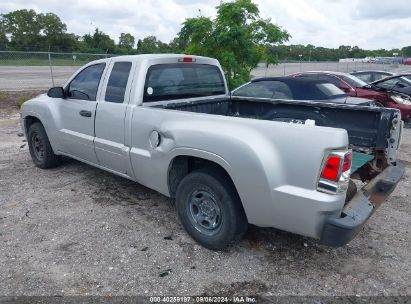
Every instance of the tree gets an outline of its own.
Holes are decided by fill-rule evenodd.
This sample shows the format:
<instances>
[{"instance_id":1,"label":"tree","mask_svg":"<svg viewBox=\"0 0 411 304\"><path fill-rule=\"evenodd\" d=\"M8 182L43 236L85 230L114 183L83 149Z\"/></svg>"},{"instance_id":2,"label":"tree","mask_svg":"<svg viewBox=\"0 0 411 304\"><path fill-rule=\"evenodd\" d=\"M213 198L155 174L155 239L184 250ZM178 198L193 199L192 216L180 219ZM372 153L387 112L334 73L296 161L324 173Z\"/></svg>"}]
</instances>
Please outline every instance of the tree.
<instances>
[{"instance_id":1,"label":"tree","mask_svg":"<svg viewBox=\"0 0 411 304\"><path fill-rule=\"evenodd\" d=\"M0 16L0 50L2 49L6 49L7 47L8 41L6 33L6 31L3 18L4 17Z\"/></svg>"},{"instance_id":2,"label":"tree","mask_svg":"<svg viewBox=\"0 0 411 304\"><path fill-rule=\"evenodd\" d=\"M3 20L6 33L10 33L10 45L16 49L31 48L38 48L41 44L41 30L42 28L40 20L40 15L37 15L34 10L28 10L24 9L22 10L18 10L2 15Z\"/></svg>"},{"instance_id":3,"label":"tree","mask_svg":"<svg viewBox=\"0 0 411 304\"><path fill-rule=\"evenodd\" d=\"M184 51L189 54L203 55L217 58L220 62L224 70L230 88L233 88L249 80L251 70L256 67L260 60L265 59L270 63L275 62L275 57L269 55L268 47L288 40L290 36L287 31L277 25L272 23L270 19L262 19L259 15L258 7L250 0L235 0L232 2L222 2L217 8L217 17L213 20L207 17L202 16L186 19L180 32L178 35L181 40L185 41L186 45Z\"/></svg>"},{"instance_id":4,"label":"tree","mask_svg":"<svg viewBox=\"0 0 411 304\"><path fill-rule=\"evenodd\" d=\"M142 41L140 38L137 44L137 49L138 53L142 54L146 54L155 53L157 48L157 40L155 36L147 36L149 37L145 37Z\"/></svg>"},{"instance_id":5,"label":"tree","mask_svg":"<svg viewBox=\"0 0 411 304\"><path fill-rule=\"evenodd\" d=\"M169 51L173 53L183 53L185 48L186 48L186 44L185 41L184 41L177 36L168 44Z\"/></svg>"},{"instance_id":6,"label":"tree","mask_svg":"<svg viewBox=\"0 0 411 304\"><path fill-rule=\"evenodd\" d=\"M120 48L128 50L134 49L133 48L135 44L135 37L133 36L129 33L121 33L118 44Z\"/></svg>"},{"instance_id":7,"label":"tree","mask_svg":"<svg viewBox=\"0 0 411 304\"><path fill-rule=\"evenodd\" d=\"M38 17L41 27L41 29L44 35L49 38L55 38L55 36L61 35L61 34L66 32L67 27L66 26L55 13L48 13L44 15L38 15Z\"/></svg>"},{"instance_id":8,"label":"tree","mask_svg":"<svg viewBox=\"0 0 411 304\"><path fill-rule=\"evenodd\" d=\"M343 58L390 57L397 53L405 57L411 57L411 45L400 49L388 49L366 50L356 46L349 46L343 45L337 48L316 47L312 45L288 45L280 44L288 40L289 34L280 27L272 23L270 19L262 19L259 15L258 7L250 0L232 0L232 2L221 2L217 8L217 16L213 19L201 16L186 19L178 35L168 44L160 41L153 35L137 40L137 49L134 49L136 39L129 33L121 33L117 46L111 37L97 29L93 33L79 37L71 33L67 33L67 27L55 13L37 13L33 10L22 9L0 15L0 49L29 50L75 51L88 52L106 52L122 54L149 53L187 53L215 57L220 60L231 88L250 78L250 70L255 67L258 62L264 62L268 65L282 61L299 61L301 53L301 60L322 61L335 61Z\"/></svg>"},{"instance_id":9,"label":"tree","mask_svg":"<svg viewBox=\"0 0 411 304\"><path fill-rule=\"evenodd\" d=\"M97 28L96 28L94 33L93 35L89 34L84 35L83 38L84 43L87 50L88 51L106 52L110 53L114 51L115 47L115 45L114 40L110 38L110 36L104 33Z\"/></svg>"},{"instance_id":10,"label":"tree","mask_svg":"<svg viewBox=\"0 0 411 304\"><path fill-rule=\"evenodd\" d=\"M408 47L403 47L401 51L404 57L411 57L411 46L406 46Z\"/></svg>"},{"instance_id":11,"label":"tree","mask_svg":"<svg viewBox=\"0 0 411 304\"><path fill-rule=\"evenodd\" d=\"M37 16L39 23L41 27L41 34L44 46L49 48L53 48L53 50L60 50L66 47L65 43L67 42L66 26L56 14L52 13L48 13L44 15L41 14Z\"/></svg>"},{"instance_id":12,"label":"tree","mask_svg":"<svg viewBox=\"0 0 411 304\"><path fill-rule=\"evenodd\" d=\"M18 50L25 49L62 50L68 48L72 49L76 48L77 40L75 35L66 33L66 26L57 15L52 13L38 14L33 10L24 10L26 9L10 12L1 16L0 35L0 47L4 42L8 43L7 33L10 37L10 41L8 44L13 48ZM4 36L7 39L4 41Z\"/></svg>"},{"instance_id":13,"label":"tree","mask_svg":"<svg viewBox=\"0 0 411 304\"><path fill-rule=\"evenodd\" d=\"M143 39L143 40L139 39L137 43L137 50L139 54L162 53L166 53L170 51L170 49L168 45L159 40L154 36L148 36Z\"/></svg>"}]
</instances>

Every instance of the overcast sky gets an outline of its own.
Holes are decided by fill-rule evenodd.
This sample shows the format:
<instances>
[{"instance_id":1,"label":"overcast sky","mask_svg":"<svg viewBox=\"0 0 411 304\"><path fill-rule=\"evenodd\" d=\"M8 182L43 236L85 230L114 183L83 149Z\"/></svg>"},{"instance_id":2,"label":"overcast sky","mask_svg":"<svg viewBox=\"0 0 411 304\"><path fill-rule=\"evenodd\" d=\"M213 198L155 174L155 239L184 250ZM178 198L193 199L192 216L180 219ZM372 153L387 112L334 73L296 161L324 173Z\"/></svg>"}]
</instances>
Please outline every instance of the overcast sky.
<instances>
[{"instance_id":1,"label":"overcast sky","mask_svg":"<svg viewBox=\"0 0 411 304\"><path fill-rule=\"evenodd\" d=\"M292 36L290 44L310 44L327 47L337 47L341 45L356 45L368 49L404 47L411 44L411 2L404 0L353 0L349 1L337 0L253 0L258 4L261 17L270 17L276 23L289 31ZM0 0L0 13L4 13L18 9L33 9L41 13L51 12L56 13L67 25L68 31L80 35L92 32L96 26L117 40L120 32L130 32L138 39L150 35L154 35L163 41L168 42L177 34L185 18L198 16L200 9L203 16L215 16L215 7L221 2L217 0L202 1L196 0L84 0L13 0Z\"/></svg>"}]
</instances>

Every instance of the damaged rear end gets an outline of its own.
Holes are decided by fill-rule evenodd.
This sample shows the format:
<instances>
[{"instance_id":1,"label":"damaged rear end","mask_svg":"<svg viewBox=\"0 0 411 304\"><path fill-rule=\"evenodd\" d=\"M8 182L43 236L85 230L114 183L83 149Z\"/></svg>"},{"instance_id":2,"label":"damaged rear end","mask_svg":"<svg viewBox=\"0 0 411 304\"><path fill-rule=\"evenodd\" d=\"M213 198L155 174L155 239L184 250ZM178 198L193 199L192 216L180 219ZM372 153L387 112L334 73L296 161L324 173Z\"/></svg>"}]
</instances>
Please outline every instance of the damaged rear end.
<instances>
[{"instance_id":1,"label":"damaged rear end","mask_svg":"<svg viewBox=\"0 0 411 304\"><path fill-rule=\"evenodd\" d=\"M400 112L396 110L387 109L373 116L374 120L353 124L352 128L347 128L350 140L350 150L345 152L335 152L325 157L323 170L318 183L318 190L330 193L347 189L347 201L339 217L328 217L323 227L320 239L321 243L330 246L337 247L345 245L355 237L368 219L393 191L404 174L406 167L397 161L396 153L400 144L403 125ZM378 131L373 134L361 128L361 124L369 124L373 124ZM330 166L335 172L324 176L324 171L330 161L334 159L335 166ZM357 192L357 184L362 184ZM330 182L330 177L335 180Z\"/></svg>"}]
</instances>

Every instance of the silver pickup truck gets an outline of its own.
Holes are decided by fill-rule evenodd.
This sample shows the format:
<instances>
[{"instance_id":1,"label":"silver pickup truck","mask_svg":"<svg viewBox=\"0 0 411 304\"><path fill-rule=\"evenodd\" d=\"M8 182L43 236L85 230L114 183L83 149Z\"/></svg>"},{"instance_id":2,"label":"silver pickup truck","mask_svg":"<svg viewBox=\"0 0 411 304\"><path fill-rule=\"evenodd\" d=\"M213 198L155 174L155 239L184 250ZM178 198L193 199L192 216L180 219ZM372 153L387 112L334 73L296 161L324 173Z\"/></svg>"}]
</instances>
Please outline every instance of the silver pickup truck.
<instances>
[{"instance_id":1,"label":"silver pickup truck","mask_svg":"<svg viewBox=\"0 0 411 304\"><path fill-rule=\"evenodd\" d=\"M27 101L22 107L21 122L29 144L31 156L35 165L45 169L57 166L64 155L130 179L175 199L178 216L187 232L198 242L207 248L219 250L242 238L249 224L280 229L318 239L321 243L331 246L342 246L354 237L376 208L393 190L404 173L404 167L395 159L402 131L400 113L393 109L300 101L231 97L218 60L196 56L166 54L154 55L123 56L94 61L81 68L63 87L51 88L48 93ZM353 178L363 182L363 187L357 191Z\"/></svg>"}]
</instances>

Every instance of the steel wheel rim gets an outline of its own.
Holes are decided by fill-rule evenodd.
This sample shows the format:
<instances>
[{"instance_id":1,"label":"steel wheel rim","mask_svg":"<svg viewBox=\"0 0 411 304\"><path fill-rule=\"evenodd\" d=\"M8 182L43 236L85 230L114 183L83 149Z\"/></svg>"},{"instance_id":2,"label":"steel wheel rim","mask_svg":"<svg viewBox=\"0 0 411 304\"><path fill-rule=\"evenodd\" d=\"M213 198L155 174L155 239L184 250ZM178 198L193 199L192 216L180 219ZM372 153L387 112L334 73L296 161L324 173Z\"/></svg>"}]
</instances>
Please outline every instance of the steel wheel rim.
<instances>
[{"instance_id":1,"label":"steel wheel rim","mask_svg":"<svg viewBox=\"0 0 411 304\"><path fill-rule=\"evenodd\" d=\"M188 198L187 202L188 208L187 207L188 216L192 225L200 232L207 235L214 235L220 230L222 221L222 215L221 210L215 198L209 191L205 190L194 190Z\"/></svg>"},{"instance_id":2,"label":"steel wheel rim","mask_svg":"<svg viewBox=\"0 0 411 304\"><path fill-rule=\"evenodd\" d=\"M32 134L31 139L31 144L32 150L37 160L41 161L44 159L45 155L45 151L43 139L42 139L36 132Z\"/></svg>"}]
</instances>

